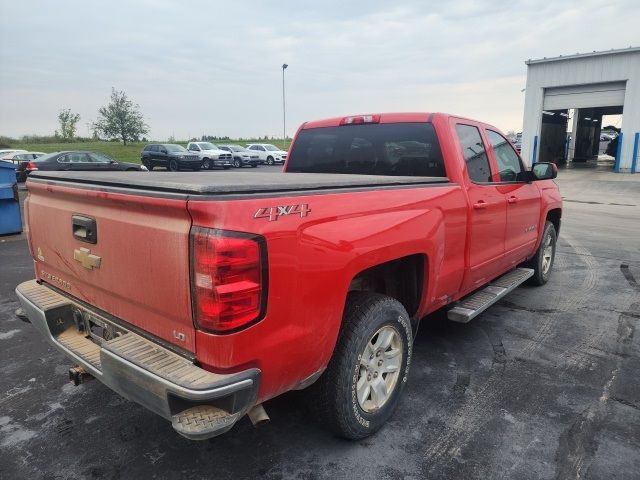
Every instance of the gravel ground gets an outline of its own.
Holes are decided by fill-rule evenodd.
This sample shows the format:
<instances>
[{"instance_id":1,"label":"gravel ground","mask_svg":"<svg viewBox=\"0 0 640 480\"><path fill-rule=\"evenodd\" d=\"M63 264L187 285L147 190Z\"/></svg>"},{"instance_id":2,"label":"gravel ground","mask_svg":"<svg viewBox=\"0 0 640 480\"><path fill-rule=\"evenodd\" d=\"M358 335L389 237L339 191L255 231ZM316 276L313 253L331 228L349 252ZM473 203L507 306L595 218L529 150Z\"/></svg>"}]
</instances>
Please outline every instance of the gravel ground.
<instances>
[{"instance_id":1,"label":"gravel ground","mask_svg":"<svg viewBox=\"0 0 640 480\"><path fill-rule=\"evenodd\" d=\"M589 168L574 168L560 172L559 182L566 203L555 268L550 282L542 288L521 287L467 325L452 324L437 316L422 323L416 339L410 381L397 413L383 430L369 439L353 443L334 438L309 418L299 393L286 394L265 404L272 422L255 430L246 417L224 436L202 442L189 442L173 432L169 423L95 382L75 387L67 382L66 373L70 362L48 345L33 328L12 315L18 304L13 292L15 285L34 276L24 236L0 237L0 479L169 478L192 479L201 478L418 478L441 479L476 478L558 479L575 478L637 479L640 466L640 338L636 331L640 321L640 176L620 175Z\"/></svg>"}]
</instances>

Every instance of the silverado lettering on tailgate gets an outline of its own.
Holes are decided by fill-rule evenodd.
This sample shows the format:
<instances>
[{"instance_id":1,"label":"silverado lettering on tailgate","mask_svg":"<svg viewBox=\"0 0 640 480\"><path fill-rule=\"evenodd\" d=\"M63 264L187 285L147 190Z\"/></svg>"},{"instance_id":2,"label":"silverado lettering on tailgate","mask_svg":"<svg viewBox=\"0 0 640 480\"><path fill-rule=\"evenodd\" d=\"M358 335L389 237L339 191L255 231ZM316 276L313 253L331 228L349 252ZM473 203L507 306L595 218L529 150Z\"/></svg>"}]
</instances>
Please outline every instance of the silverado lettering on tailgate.
<instances>
[{"instance_id":1,"label":"silverado lettering on tailgate","mask_svg":"<svg viewBox=\"0 0 640 480\"><path fill-rule=\"evenodd\" d=\"M259 208L254 215L254 219L263 218L268 218L269 221L276 221L280 216L293 215L298 215L302 218L306 217L311 211L308 204L298 204L296 205L290 205L267 207Z\"/></svg>"}]
</instances>

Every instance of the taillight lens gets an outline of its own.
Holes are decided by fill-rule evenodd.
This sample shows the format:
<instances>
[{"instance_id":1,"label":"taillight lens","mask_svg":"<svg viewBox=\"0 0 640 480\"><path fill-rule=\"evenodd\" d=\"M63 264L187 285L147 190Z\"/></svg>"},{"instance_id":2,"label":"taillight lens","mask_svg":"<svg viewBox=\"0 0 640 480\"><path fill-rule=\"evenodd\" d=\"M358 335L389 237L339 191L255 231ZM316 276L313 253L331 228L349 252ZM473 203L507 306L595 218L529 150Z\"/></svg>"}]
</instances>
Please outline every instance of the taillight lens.
<instances>
[{"instance_id":1,"label":"taillight lens","mask_svg":"<svg viewBox=\"0 0 640 480\"><path fill-rule=\"evenodd\" d=\"M263 237L233 232L194 227L191 233L191 274L194 320L198 328L217 333L228 333L246 327L262 318L266 296L266 247Z\"/></svg>"},{"instance_id":2,"label":"taillight lens","mask_svg":"<svg viewBox=\"0 0 640 480\"><path fill-rule=\"evenodd\" d=\"M28 172L34 171L38 170L36 163L32 162L27 162L26 167L25 165L25 170Z\"/></svg>"}]
</instances>

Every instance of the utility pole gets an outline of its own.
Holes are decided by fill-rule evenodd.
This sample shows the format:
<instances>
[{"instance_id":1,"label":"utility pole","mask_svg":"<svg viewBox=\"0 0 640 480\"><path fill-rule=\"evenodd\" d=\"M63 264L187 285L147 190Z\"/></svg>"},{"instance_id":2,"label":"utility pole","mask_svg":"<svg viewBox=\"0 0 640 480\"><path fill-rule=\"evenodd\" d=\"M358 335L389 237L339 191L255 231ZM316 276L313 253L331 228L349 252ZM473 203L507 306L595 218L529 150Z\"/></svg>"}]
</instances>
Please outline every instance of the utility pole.
<instances>
[{"instance_id":1,"label":"utility pole","mask_svg":"<svg viewBox=\"0 0 640 480\"><path fill-rule=\"evenodd\" d=\"M285 69L289 67L286 63L282 65L282 90L283 112L283 134L284 150L286 150L286 118L285 95Z\"/></svg>"}]
</instances>

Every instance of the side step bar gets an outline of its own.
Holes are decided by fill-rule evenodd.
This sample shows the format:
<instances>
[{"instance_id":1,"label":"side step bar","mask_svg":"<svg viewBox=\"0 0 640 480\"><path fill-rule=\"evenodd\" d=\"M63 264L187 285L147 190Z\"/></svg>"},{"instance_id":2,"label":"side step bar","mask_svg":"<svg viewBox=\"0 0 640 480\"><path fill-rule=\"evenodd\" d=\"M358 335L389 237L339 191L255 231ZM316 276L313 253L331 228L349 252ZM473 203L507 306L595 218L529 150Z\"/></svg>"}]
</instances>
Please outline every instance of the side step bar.
<instances>
[{"instance_id":1,"label":"side step bar","mask_svg":"<svg viewBox=\"0 0 640 480\"><path fill-rule=\"evenodd\" d=\"M448 311L447 316L449 320L461 323L467 323L506 295L528 279L534 274L534 270L526 268L518 268L498 278L479 290L457 303L455 307Z\"/></svg>"}]
</instances>

